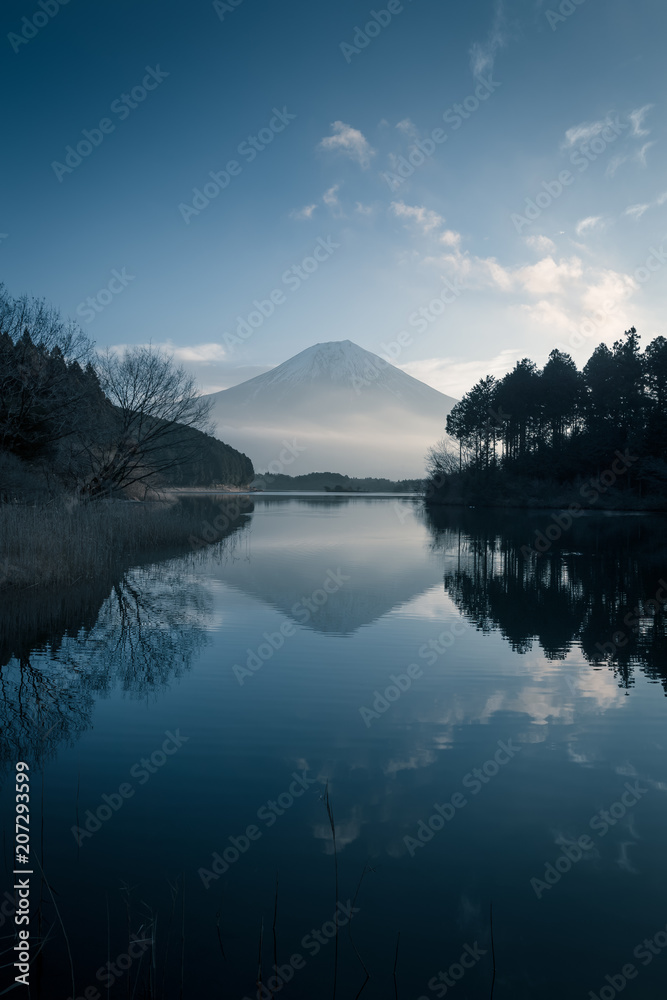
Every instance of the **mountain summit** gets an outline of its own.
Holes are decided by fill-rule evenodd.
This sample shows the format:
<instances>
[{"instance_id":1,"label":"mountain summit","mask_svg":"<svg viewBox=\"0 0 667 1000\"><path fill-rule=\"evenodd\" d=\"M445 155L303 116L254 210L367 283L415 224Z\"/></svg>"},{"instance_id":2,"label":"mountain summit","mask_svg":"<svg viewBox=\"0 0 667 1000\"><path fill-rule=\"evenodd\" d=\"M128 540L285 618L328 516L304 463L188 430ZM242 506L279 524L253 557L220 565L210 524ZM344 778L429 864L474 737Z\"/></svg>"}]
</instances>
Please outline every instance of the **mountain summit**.
<instances>
[{"instance_id":1,"label":"mountain summit","mask_svg":"<svg viewBox=\"0 0 667 1000\"><path fill-rule=\"evenodd\" d=\"M424 475L424 456L428 447L444 435L445 417L456 401L409 375L372 353L347 340L315 344L273 369L229 389L213 394L212 417L219 437L250 455L257 469L290 474L331 470L351 475L414 478ZM286 441L293 446L291 456L285 456Z\"/></svg>"}]
</instances>

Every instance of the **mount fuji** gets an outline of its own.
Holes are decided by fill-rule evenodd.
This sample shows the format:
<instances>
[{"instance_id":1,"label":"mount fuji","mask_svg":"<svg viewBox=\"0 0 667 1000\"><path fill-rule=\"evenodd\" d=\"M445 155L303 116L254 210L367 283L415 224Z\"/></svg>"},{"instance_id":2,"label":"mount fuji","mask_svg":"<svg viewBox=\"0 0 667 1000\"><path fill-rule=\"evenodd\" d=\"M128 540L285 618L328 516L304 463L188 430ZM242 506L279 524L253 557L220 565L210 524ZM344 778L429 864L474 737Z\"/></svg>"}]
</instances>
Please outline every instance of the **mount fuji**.
<instances>
[{"instance_id":1,"label":"mount fuji","mask_svg":"<svg viewBox=\"0 0 667 1000\"><path fill-rule=\"evenodd\" d=\"M426 449L444 436L446 417L456 400L411 377L382 358L347 340L316 344L265 373L206 397L213 402L211 414L216 436L249 455L258 471L281 472L292 475L316 471L333 471L355 476L373 476L397 479L423 477Z\"/></svg>"}]
</instances>

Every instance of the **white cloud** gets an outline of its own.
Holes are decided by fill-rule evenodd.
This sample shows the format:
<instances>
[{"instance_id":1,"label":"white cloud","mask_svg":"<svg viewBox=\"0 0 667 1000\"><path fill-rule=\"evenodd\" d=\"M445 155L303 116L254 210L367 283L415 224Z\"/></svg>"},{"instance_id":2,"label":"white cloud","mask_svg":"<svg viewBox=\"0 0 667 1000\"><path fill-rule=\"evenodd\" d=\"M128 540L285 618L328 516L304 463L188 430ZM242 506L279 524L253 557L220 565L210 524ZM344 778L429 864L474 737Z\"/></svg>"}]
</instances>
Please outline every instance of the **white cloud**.
<instances>
[{"instance_id":1,"label":"white cloud","mask_svg":"<svg viewBox=\"0 0 667 1000\"><path fill-rule=\"evenodd\" d=\"M440 242L446 246L458 248L460 246L461 238L461 234L453 230L444 230L439 236Z\"/></svg>"},{"instance_id":2,"label":"white cloud","mask_svg":"<svg viewBox=\"0 0 667 1000\"><path fill-rule=\"evenodd\" d=\"M502 351L493 358L471 361L463 361L448 357L423 359L395 365L400 369L447 395L460 399L477 381L489 374L500 378L513 368L516 363L525 353L510 347Z\"/></svg>"},{"instance_id":3,"label":"white cloud","mask_svg":"<svg viewBox=\"0 0 667 1000\"><path fill-rule=\"evenodd\" d=\"M328 151L340 152L358 163L364 170L370 166L370 161L375 152L366 139L362 132L341 121L335 121L331 126L334 134L324 138L320 142L318 148Z\"/></svg>"},{"instance_id":4,"label":"white cloud","mask_svg":"<svg viewBox=\"0 0 667 1000\"><path fill-rule=\"evenodd\" d=\"M639 288L632 275L601 268L593 263L585 263L577 255L556 259L550 253L535 263L506 267L494 257L478 257L456 248L438 257L424 257L421 262L426 266L437 267L442 277L460 282L464 297L469 290L494 293L501 298L495 308L505 312L514 310L517 316L542 329L547 337L559 336L568 350L565 334L579 329L584 321L593 318L597 342L611 336L617 338L619 330L633 324L625 311L625 303Z\"/></svg>"},{"instance_id":5,"label":"white cloud","mask_svg":"<svg viewBox=\"0 0 667 1000\"><path fill-rule=\"evenodd\" d=\"M635 154L635 158L642 166L646 167L647 164L646 155L648 151L655 143L653 140L644 144Z\"/></svg>"},{"instance_id":6,"label":"white cloud","mask_svg":"<svg viewBox=\"0 0 667 1000\"><path fill-rule=\"evenodd\" d=\"M152 348L163 351L172 356L176 361L187 363L202 364L206 365L226 361L227 353L223 346L214 342L210 342L185 346L176 346L170 339L164 342L137 344L119 344L113 345L109 348L113 353L121 355L135 347Z\"/></svg>"},{"instance_id":7,"label":"white cloud","mask_svg":"<svg viewBox=\"0 0 667 1000\"><path fill-rule=\"evenodd\" d=\"M569 313L560 304L542 298L535 304L522 303L519 308L531 322L559 334L566 332L571 327L572 323Z\"/></svg>"},{"instance_id":8,"label":"white cloud","mask_svg":"<svg viewBox=\"0 0 667 1000\"><path fill-rule=\"evenodd\" d=\"M532 235L525 238L526 244L532 249L538 253L554 253L556 250L556 245L551 239L543 235Z\"/></svg>"},{"instance_id":9,"label":"white cloud","mask_svg":"<svg viewBox=\"0 0 667 1000\"><path fill-rule=\"evenodd\" d=\"M394 215L414 223L423 235L437 235L438 241L447 247L459 248L461 240L461 234L453 230L449 229L437 232L444 225L445 221L438 213L423 206L410 206L402 202L391 202L390 209Z\"/></svg>"},{"instance_id":10,"label":"white cloud","mask_svg":"<svg viewBox=\"0 0 667 1000\"><path fill-rule=\"evenodd\" d=\"M577 257L564 258L557 262L551 256L547 256L535 264L518 268L513 273L507 272L517 285L529 293L536 296L562 294L567 284L581 277L583 273L582 261Z\"/></svg>"},{"instance_id":11,"label":"white cloud","mask_svg":"<svg viewBox=\"0 0 667 1000\"><path fill-rule=\"evenodd\" d=\"M635 204L626 208L623 214L631 217L637 221L643 216L650 206L649 204Z\"/></svg>"},{"instance_id":12,"label":"white cloud","mask_svg":"<svg viewBox=\"0 0 667 1000\"><path fill-rule=\"evenodd\" d=\"M438 263L444 267L448 276L457 278L469 288L494 290L509 293L526 293L535 297L549 295L556 296L563 295L584 273L581 259L575 256L556 261L550 254L534 264L506 267L494 257L483 258L471 256L456 249L440 258L426 258L424 263Z\"/></svg>"},{"instance_id":13,"label":"white cloud","mask_svg":"<svg viewBox=\"0 0 667 1000\"><path fill-rule=\"evenodd\" d=\"M323 193L322 200L328 207L333 209L339 207L340 203L337 194L340 188L340 185L336 184Z\"/></svg>"},{"instance_id":14,"label":"white cloud","mask_svg":"<svg viewBox=\"0 0 667 1000\"><path fill-rule=\"evenodd\" d=\"M453 230L449 229L438 232L444 225L445 219L436 212L423 206L410 206L402 202L391 202L390 209L395 216L414 223L423 235L436 235L439 242L448 247L459 248L461 240L461 234Z\"/></svg>"},{"instance_id":15,"label":"white cloud","mask_svg":"<svg viewBox=\"0 0 667 1000\"><path fill-rule=\"evenodd\" d=\"M434 211L421 206L410 206L401 201L391 203L390 208L394 215L400 218L407 219L413 221L424 234L431 232L444 224L444 218Z\"/></svg>"},{"instance_id":16,"label":"white cloud","mask_svg":"<svg viewBox=\"0 0 667 1000\"><path fill-rule=\"evenodd\" d=\"M636 318L626 315L627 302L640 288L631 274L605 269L588 256L587 247L581 246L586 256L573 253L559 257L554 242L544 235L536 235L525 239L525 244L540 256L535 262L506 265L495 256L478 256L460 248L461 234L444 231L444 218L424 205L409 205L401 201L391 203L390 211L407 225L414 226L428 241L427 247L412 242L412 260L431 270L437 269L441 279L456 282L462 293L461 302L470 302L475 309L475 295L468 297L469 292L483 292L489 308L507 316L517 329L539 332L540 342L551 347L557 337L565 350L574 349L567 346L572 334L587 320L587 328L593 325L596 342L609 338L617 339L619 329L628 328ZM577 236L606 226L604 216L589 216L576 223ZM443 248L439 254L432 250L438 241ZM453 390L439 383L436 387L453 394ZM637 210L645 211L644 206L636 206ZM410 374L422 377L416 370ZM577 348L583 344L579 336ZM424 381L434 384L427 376Z\"/></svg>"},{"instance_id":17,"label":"white cloud","mask_svg":"<svg viewBox=\"0 0 667 1000\"><path fill-rule=\"evenodd\" d=\"M644 118L653 105L646 105L629 113L622 123L619 116L608 115L603 119L582 122L572 127L567 130L561 148L565 150L585 144L600 135L605 128L612 127L618 135L622 129L626 141L623 148L610 159L605 171L607 176L613 177L620 166L631 158L646 167L646 154L654 143L646 142L637 150L633 151L628 144L634 139L641 138L650 134L650 130L643 128ZM628 124L631 128L627 132ZM606 137L602 136L603 142Z\"/></svg>"},{"instance_id":18,"label":"white cloud","mask_svg":"<svg viewBox=\"0 0 667 1000\"><path fill-rule=\"evenodd\" d=\"M593 230L602 226L603 220L601 216L589 216L579 221L576 226L575 231L577 236L580 237L590 230Z\"/></svg>"},{"instance_id":19,"label":"white cloud","mask_svg":"<svg viewBox=\"0 0 667 1000\"><path fill-rule=\"evenodd\" d=\"M212 343L205 343L197 345L191 345L183 347L175 347L171 342L167 342L164 346L166 350L173 354L174 358L182 362L209 364L217 362L224 361L226 357L226 351L220 344Z\"/></svg>"},{"instance_id":20,"label":"white cloud","mask_svg":"<svg viewBox=\"0 0 667 1000\"><path fill-rule=\"evenodd\" d=\"M335 183L322 194L322 203L327 206L336 217L342 217L342 213L341 204L338 195L341 185ZM315 211L318 207L317 202L304 207L301 210L290 213L292 218L303 220L308 220L312 219Z\"/></svg>"},{"instance_id":21,"label":"white cloud","mask_svg":"<svg viewBox=\"0 0 667 1000\"><path fill-rule=\"evenodd\" d=\"M317 207L314 203L303 207L301 210L291 212L290 214L292 218L300 220L310 220L313 216L313 214Z\"/></svg>"},{"instance_id":22,"label":"white cloud","mask_svg":"<svg viewBox=\"0 0 667 1000\"><path fill-rule=\"evenodd\" d=\"M334 217L340 218L344 215L338 195L340 188L340 184L335 184L324 192L322 196L322 201L328 208Z\"/></svg>"},{"instance_id":23,"label":"white cloud","mask_svg":"<svg viewBox=\"0 0 667 1000\"><path fill-rule=\"evenodd\" d=\"M611 127L619 135L619 126L623 132L627 127L627 122L622 126L620 116L608 114L605 118L591 121L584 121L566 130L564 140L561 145L564 150L587 143L602 133L604 129ZM636 132L634 124L630 134L634 136L648 134L647 132ZM632 124L633 115L639 112L633 112L628 116ZM623 159L628 158L624 155Z\"/></svg>"},{"instance_id":24,"label":"white cloud","mask_svg":"<svg viewBox=\"0 0 667 1000\"><path fill-rule=\"evenodd\" d=\"M602 130L610 124L610 118L591 122L583 122L567 130L565 134L565 140L563 144L565 148L571 148L582 144L589 141L599 135Z\"/></svg>"},{"instance_id":25,"label":"white cloud","mask_svg":"<svg viewBox=\"0 0 667 1000\"><path fill-rule=\"evenodd\" d=\"M655 201L648 203L640 203L633 205L627 207L621 215L633 218L635 221L639 221L648 210L663 206L667 201L667 192L664 192L657 197Z\"/></svg>"},{"instance_id":26,"label":"white cloud","mask_svg":"<svg viewBox=\"0 0 667 1000\"><path fill-rule=\"evenodd\" d=\"M584 348L585 354L590 355L592 348L601 341L617 339L619 330L630 326L630 318L625 311L625 303L638 288L632 276L617 272L590 267L584 269L579 279L564 287L559 294L546 298L541 298L535 303L522 303L519 310L530 323L540 327L552 337L557 336L562 339L555 345L566 351L574 348L568 335L581 330L584 323L584 336L593 338ZM581 337L576 347L581 347Z\"/></svg>"},{"instance_id":27,"label":"white cloud","mask_svg":"<svg viewBox=\"0 0 667 1000\"><path fill-rule=\"evenodd\" d=\"M373 207L369 205L364 205L362 202L358 201L355 204L355 211L359 214L367 216L373 213Z\"/></svg>"},{"instance_id":28,"label":"white cloud","mask_svg":"<svg viewBox=\"0 0 667 1000\"><path fill-rule=\"evenodd\" d=\"M652 104L648 104L631 112L628 116L632 126L632 135L641 137L649 134L650 130L643 128L644 119L649 111L655 106Z\"/></svg>"},{"instance_id":29,"label":"white cloud","mask_svg":"<svg viewBox=\"0 0 667 1000\"><path fill-rule=\"evenodd\" d=\"M418 130L410 118L405 118L397 123L395 127L404 133L404 134L414 138L418 136Z\"/></svg>"},{"instance_id":30,"label":"white cloud","mask_svg":"<svg viewBox=\"0 0 667 1000\"><path fill-rule=\"evenodd\" d=\"M617 171L619 167L629 159L629 156L625 154L618 154L611 159L605 171L605 176L613 177Z\"/></svg>"},{"instance_id":31,"label":"white cloud","mask_svg":"<svg viewBox=\"0 0 667 1000\"><path fill-rule=\"evenodd\" d=\"M582 292L580 299L581 307L584 312L594 315L599 313L613 315L612 326L618 333L619 321L615 314L621 309L624 302L637 290L637 284L632 276L609 269L599 269L590 273L589 282Z\"/></svg>"},{"instance_id":32,"label":"white cloud","mask_svg":"<svg viewBox=\"0 0 667 1000\"><path fill-rule=\"evenodd\" d=\"M497 52L507 44L507 37L504 12L502 0L496 0L494 11L494 19L486 40L482 42L473 43L469 51L471 72L476 77L493 72Z\"/></svg>"}]
</instances>

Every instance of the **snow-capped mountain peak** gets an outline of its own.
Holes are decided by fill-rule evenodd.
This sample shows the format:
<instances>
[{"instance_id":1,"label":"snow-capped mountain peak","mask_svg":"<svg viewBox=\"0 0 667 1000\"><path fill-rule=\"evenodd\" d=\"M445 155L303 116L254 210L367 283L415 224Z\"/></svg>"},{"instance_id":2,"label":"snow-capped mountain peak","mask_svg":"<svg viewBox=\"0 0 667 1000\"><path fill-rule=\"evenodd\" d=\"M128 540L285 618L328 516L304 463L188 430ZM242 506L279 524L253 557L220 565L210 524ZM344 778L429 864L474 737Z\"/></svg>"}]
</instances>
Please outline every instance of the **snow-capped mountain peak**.
<instances>
[{"instance_id":1,"label":"snow-capped mountain peak","mask_svg":"<svg viewBox=\"0 0 667 1000\"><path fill-rule=\"evenodd\" d=\"M408 479L422 474L426 449L444 435L446 415L456 401L404 372L381 357L348 340L317 343L265 373L212 395L212 414L219 437L248 454L259 471L270 465L285 439L303 441L303 455L283 471L295 474L310 471L337 471L352 475L376 475Z\"/></svg>"},{"instance_id":2,"label":"snow-capped mountain peak","mask_svg":"<svg viewBox=\"0 0 667 1000\"><path fill-rule=\"evenodd\" d=\"M382 364L381 359L348 340L319 343L306 349L261 377L267 385L282 381L299 382L316 380L322 378L332 381L349 381L354 378L364 378L374 366L376 359Z\"/></svg>"},{"instance_id":3,"label":"snow-capped mountain peak","mask_svg":"<svg viewBox=\"0 0 667 1000\"><path fill-rule=\"evenodd\" d=\"M352 388L358 397L362 390L374 389L375 393L388 394L398 398L414 397L423 399L427 396L440 402L449 398L397 368L382 357L364 349L349 340L319 343L308 348L267 372L248 380L240 385L216 394L218 399L243 388L243 395L247 400L270 391L275 398L276 393L288 394L297 386Z\"/></svg>"}]
</instances>

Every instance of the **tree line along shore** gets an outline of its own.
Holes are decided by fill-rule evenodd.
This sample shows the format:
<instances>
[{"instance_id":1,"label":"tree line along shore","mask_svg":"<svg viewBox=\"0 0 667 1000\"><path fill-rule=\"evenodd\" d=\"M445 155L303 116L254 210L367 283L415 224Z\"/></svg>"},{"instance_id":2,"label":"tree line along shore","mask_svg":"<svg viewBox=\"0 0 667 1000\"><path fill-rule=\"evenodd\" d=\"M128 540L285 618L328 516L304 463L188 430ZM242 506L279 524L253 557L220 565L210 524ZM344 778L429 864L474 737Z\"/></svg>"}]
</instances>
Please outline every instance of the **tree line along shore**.
<instances>
[{"instance_id":1,"label":"tree line along shore","mask_svg":"<svg viewBox=\"0 0 667 1000\"><path fill-rule=\"evenodd\" d=\"M485 506L608 508L622 510L667 510L667 340L659 335L642 352L639 335L634 326L610 347L600 344L580 371L569 354L553 349L543 369L525 357L500 381L491 375L480 380L452 409L445 425L449 440L430 449L426 495L427 503Z\"/></svg>"}]
</instances>

